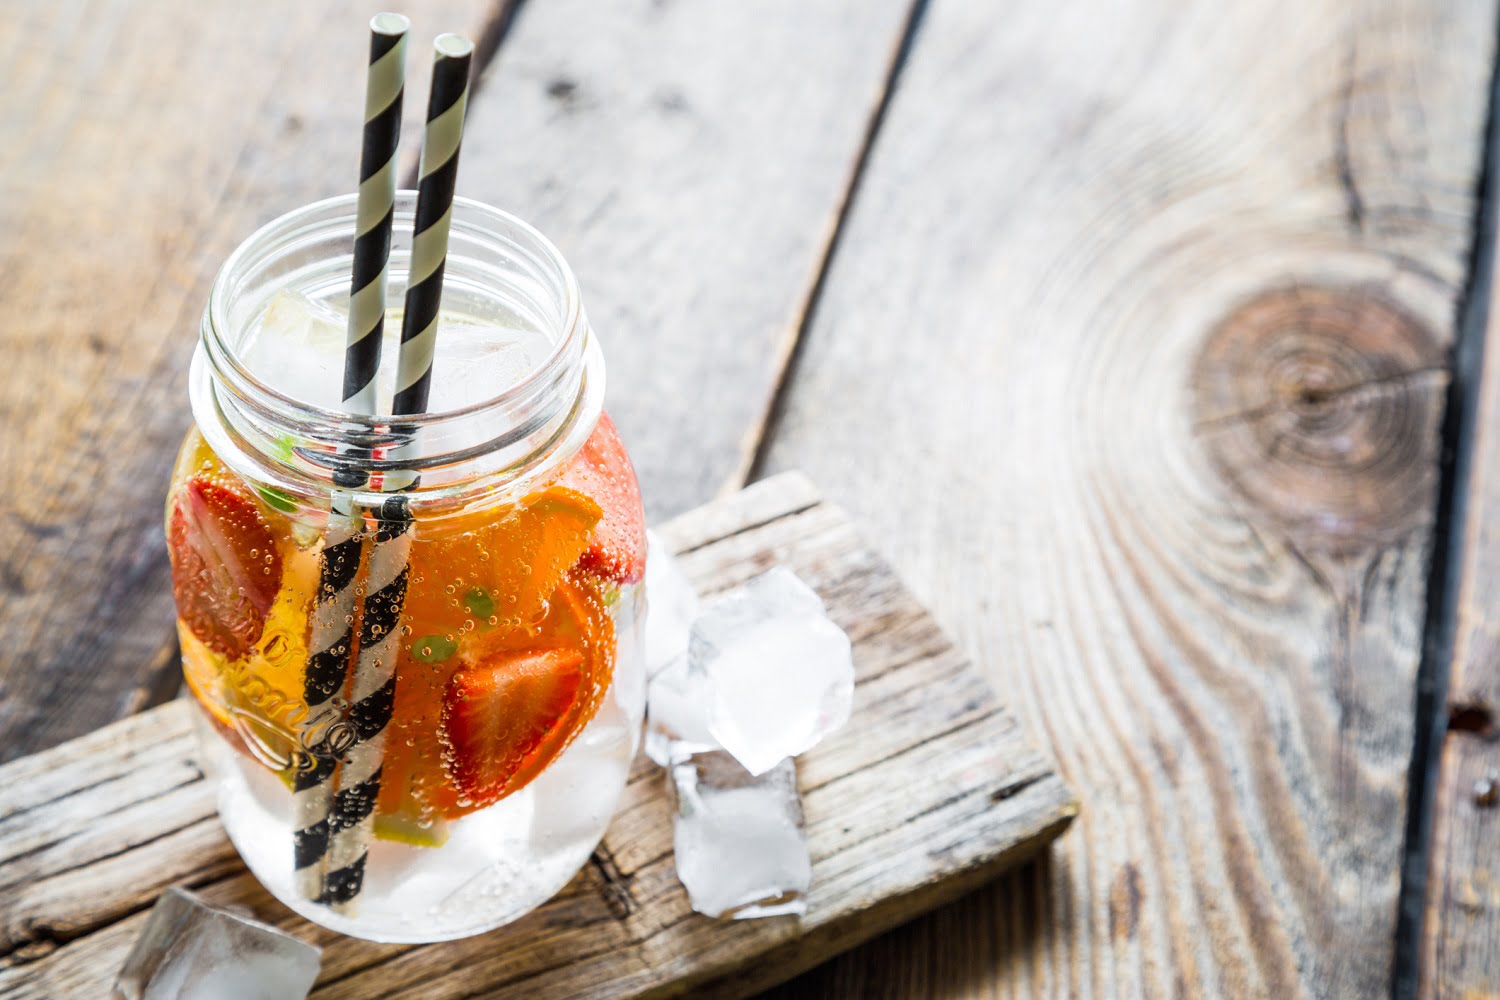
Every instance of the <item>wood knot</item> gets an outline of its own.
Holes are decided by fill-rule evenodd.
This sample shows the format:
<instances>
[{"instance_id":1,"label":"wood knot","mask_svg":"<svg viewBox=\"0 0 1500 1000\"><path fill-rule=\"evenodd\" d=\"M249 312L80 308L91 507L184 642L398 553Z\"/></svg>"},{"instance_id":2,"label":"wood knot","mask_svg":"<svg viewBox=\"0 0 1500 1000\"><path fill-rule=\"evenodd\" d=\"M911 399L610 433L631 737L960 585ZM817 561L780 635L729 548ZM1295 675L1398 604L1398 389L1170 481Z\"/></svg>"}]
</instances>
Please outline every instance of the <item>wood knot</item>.
<instances>
[{"instance_id":1,"label":"wood knot","mask_svg":"<svg viewBox=\"0 0 1500 1000\"><path fill-rule=\"evenodd\" d=\"M1338 556L1351 555L1396 542L1422 520L1435 486L1445 374L1443 350L1428 329L1411 315L1367 289L1294 288L1264 293L1235 310L1210 335L1193 370L1195 423L1215 468L1255 509L1301 547Z\"/></svg>"}]
</instances>

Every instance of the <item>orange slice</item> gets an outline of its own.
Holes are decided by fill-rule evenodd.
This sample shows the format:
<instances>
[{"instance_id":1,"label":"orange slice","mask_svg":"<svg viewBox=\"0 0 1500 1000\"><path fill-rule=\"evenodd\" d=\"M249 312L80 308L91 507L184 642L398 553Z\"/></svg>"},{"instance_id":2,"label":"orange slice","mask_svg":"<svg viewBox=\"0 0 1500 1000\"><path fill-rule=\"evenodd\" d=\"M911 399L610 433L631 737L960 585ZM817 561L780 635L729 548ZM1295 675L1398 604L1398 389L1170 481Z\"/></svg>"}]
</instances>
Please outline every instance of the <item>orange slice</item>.
<instances>
[{"instance_id":1,"label":"orange slice","mask_svg":"<svg viewBox=\"0 0 1500 1000\"><path fill-rule=\"evenodd\" d=\"M569 745L600 707L612 675L615 651L612 621L594 589L568 579L554 590L539 621L526 628L495 630L466 637L464 650L444 665L425 664L408 650L399 661L395 709L389 732L378 814L420 819L425 822L466 815L526 786ZM457 771L443 762L457 749L452 734L453 678L464 674L463 690L473 692L487 686L527 695L512 699L522 713L526 704L544 705L555 714L539 732L531 719L508 719L490 706L463 722L468 728L462 740L471 760ZM511 675L530 674L538 655L570 664L563 673L574 674L566 706L558 707L555 699L531 696L554 691L550 681L526 679L512 687ZM510 764L475 760L473 755L517 744L505 733L528 732L526 752L516 754ZM475 730L485 719L493 720L489 734ZM445 723L450 732L447 746L441 745ZM497 694L497 703L503 707L505 695ZM517 664L530 663L524 672Z\"/></svg>"},{"instance_id":2,"label":"orange slice","mask_svg":"<svg viewBox=\"0 0 1500 1000\"><path fill-rule=\"evenodd\" d=\"M554 486L521 502L506 513L490 509L434 521L429 528L418 521L411 554L411 572L403 618L421 661L437 663L450 659L467 633L523 627L541 615L545 601L586 548L602 512L594 500L572 489Z\"/></svg>"}]
</instances>

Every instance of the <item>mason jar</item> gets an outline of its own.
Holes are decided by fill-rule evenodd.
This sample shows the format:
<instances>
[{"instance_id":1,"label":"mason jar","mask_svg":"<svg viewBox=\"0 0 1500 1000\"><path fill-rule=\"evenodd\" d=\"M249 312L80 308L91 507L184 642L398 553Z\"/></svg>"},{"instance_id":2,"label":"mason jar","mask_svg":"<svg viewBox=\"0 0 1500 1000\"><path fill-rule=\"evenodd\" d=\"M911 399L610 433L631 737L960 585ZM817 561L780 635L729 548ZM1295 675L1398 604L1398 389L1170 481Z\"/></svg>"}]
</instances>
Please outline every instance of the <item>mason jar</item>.
<instances>
[{"instance_id":1,"label":"mason jar","mask_svg":"<svg viewBox=\"0 0 1500 1000\"><path fill-rule=\"evenodd\" d=\"M356 201L350 195L302 207L268 224L233 252L214 282L189 376L193 418L170 481L166 519L185 676L200 715L203 753L226 831L249 868L278 899L310 920L349 935L388 942L428 942L472 935L515 919L551 896L583 865L604 833L637 747L644 697L642 653L644 526L636 475L604 408L604 363L572 272L555 247L525 222L465 198L455 200L429 412L412 417L341 412L342 312L349 293ZM394 363L416 193L402 191L396 202L384 359Z\"/></svg>"}]
</instances>

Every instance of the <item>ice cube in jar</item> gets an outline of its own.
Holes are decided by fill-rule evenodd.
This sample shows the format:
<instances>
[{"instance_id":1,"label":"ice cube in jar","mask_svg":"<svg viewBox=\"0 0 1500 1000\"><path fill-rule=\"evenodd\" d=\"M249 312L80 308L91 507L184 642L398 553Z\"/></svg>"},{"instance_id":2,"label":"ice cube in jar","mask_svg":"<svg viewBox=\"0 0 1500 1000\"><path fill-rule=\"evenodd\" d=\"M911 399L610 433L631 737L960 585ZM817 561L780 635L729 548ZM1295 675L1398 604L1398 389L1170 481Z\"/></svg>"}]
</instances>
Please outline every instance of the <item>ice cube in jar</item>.
<instances>
[{"instance_id":1,"label":"ice cube in jar","mask_svg":"<svg viewBox=\"0 0 1500 1000\"><path fill-rule=\"evenodd\" d=\"M343 372L347 339L347 312L336 298L315 298L290 288L277 292L237 353L254 377L296 401L330 410L342 410ZM429 412L447 412L485 403L520 382L549 356L553 346L546 335L515 314L482 318L445 308L439 321L442 336L435 339ZM400 352L401 320L399 310L387 313L377 380L377 412L390 413Z\"/></svg>"}]
</instances>

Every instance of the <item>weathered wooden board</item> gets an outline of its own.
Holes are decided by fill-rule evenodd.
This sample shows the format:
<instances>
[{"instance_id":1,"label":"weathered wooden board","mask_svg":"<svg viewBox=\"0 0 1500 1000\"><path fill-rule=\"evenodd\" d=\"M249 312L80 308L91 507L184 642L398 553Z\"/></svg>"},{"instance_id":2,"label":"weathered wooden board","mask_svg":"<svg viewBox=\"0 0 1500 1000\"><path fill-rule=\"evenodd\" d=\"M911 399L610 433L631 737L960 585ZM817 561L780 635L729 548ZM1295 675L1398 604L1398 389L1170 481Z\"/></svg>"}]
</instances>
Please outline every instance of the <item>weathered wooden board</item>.
<instances>
[{"instance_id":1,"label":"weathered wooden board","mask_svg":"<svg viewBox=\"0 0 1500 1000\"><path fill-rule=\"evenodd\" d=\"M804 467L881 538L904 577L1049 741L1087 806L1076 832L1054 851L1044 880L1032 872L820 970L809 985L840 997L953 988L996 995L1379 996L1389 989L1447 346L1466 272L1495 36L1495 3L1448 0L1156 0L990 4L930 0L853 201L760 467ZM938 931L969 927L959 946Z\"/></svg>"},{"instance_id":2,"label":"weathered wooden board","mask_svg":"<svg viewBox=\"0 0 1500 1000\"><path fill-rule=\"evenodd\" d=\"M553 238L578 273L590 319L605 345L609 375L608 406L630 448L653 520L681 512L714 496L732 479L738 488L801 323L913 6L912 0L759 0L753 3L665 3L660 0L537 0L527 3L479 90L466 130L460 191L520 214Z\"/></svg>"},{"instance_id":3,"label":"weathered wooden board","mask_svg":"<svg viewBox=\"0 0 1500 1000\"><path fill-rule=\"evenodd\" d=\"M560 896L509 928L465 941L425 947L375 945L333 935L300 920L267 896L239 864L214 815L211 789L194 766L187 704L178 701L0 769L0 997L103 996L160 888L170 884L196 885L209 899L240 904L326 948L317 996L327 998L500 996L744 995L784 979L903 920L946 902L1033 854L1067 826L1076 809L1070 793L969 659L957 650L835 508L823 503L804 477L787 474L677 519L661 532L703 592L712 594L784 561L820 592L854 642L857 681L852 722L798 762L813 859L813 888L806 918L724 923L693 915L673 872L669 810L660 771L642 758L599 853Z\"/></svg>"},{"instance_id":4,"label":"weathered wooden board","mask_svg":"<svg viewBox=\"0 0 1500 1000\"><path fill-rule=\"evenodd\" d=\"M1419 994L1424 997L1464 1000L1500 996L1500 644L1496 625L1497 601L1500 597L1500 303L1495 303L1495 261L1491 260L1487 289L1490 299L1482 366L1474 383L1476 396L1470 440L1468 490L1462 525L1454 526L1459 544L1459 579L1448 690L1447 729L1443 737L1434 798L1429 870L1423 925Z\"/></svg>"},{"instance_id":5,"label":"weathered wooden board","mask_svg":"<svg viewBox=\"0 0 1500 1000\"><path fill-rule=\"evenodd\" d=\"M353 189L357 168L368 17L383 7L377 0L235 4L84 1L9 5L0 21L0 128L9 139L0 150L0 264L6 307L0 311L0 461L25 473L25 487L0 500L0 761L58 743L170 696L180 684L162 514L171 459L189 423L185 375L212 276L234 246L262 223L300 204ZM414 39L457 28L483 35L499 0L431 0L412 12ZM427 79L414 56L408 102L425 107ZM422 115L410 114L403 146L416 151Z\"/></svg>"}]
</instances>

